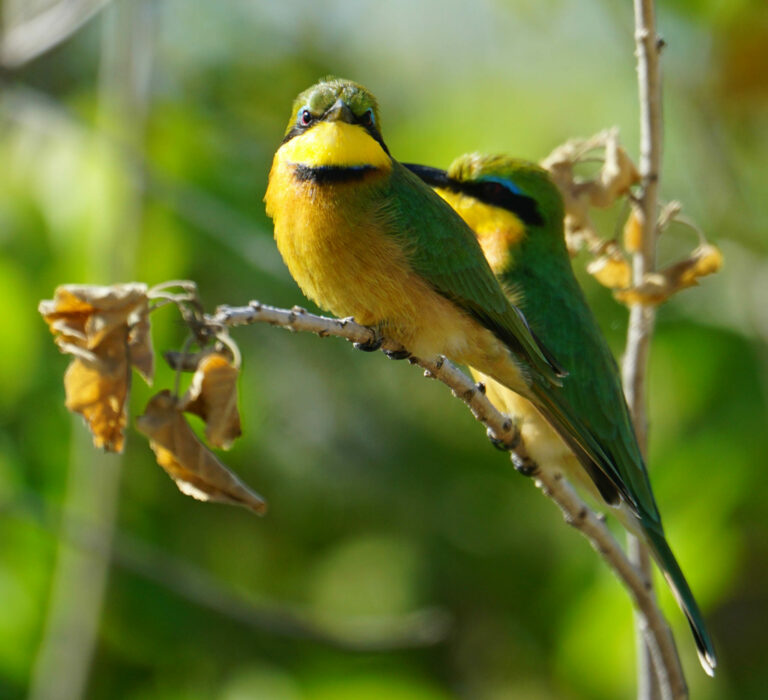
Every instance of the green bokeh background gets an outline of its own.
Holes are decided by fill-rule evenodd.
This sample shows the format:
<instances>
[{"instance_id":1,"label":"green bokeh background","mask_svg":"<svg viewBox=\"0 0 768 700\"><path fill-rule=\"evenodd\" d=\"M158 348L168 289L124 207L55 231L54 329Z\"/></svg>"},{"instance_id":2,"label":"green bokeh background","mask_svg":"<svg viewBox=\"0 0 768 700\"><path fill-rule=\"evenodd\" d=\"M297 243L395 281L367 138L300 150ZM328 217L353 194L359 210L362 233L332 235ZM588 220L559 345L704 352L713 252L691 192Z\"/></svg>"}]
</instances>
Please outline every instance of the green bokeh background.
<instances>
[{"instance_id":1,"label":"green bokeh background","mask_svg":"<svg viewBox=\"0 0 768 700\"><path fill-rule=\"evenodd\" d=\"M562 141L617 125L630 154L637 156L638 122L631 4L606 0L488 0L296 1L115 0L52 51L3 71L0 86L0 299L4 300L0 385L0 698L25 698L44 672L54 621L54 573L64 535L90 553L113 509L117 534L103 602L88 580L63 603L100 615L84 696L91 698L266 700L631 698L635 687L631 606L625 593L582 538L565 526L555 507L488 445L481 428L443 386L421 380L413 367L356 352L347 343L252 326L234 333L245 358L240 397L245 435L223 459L271 502L263 521L242 510L184 498L156 464L145 440L130 428L122 466L90 449L82 423L65 412L61 379L68 360L58 354L35 308L59 283L195 279L208 306L258 299L283 306L306 303L279 260L262 203L270 162L295 95L325 73L350 77L368 86L380 98L384 136L397 159L443 166L466 150L501 151L539 160ZM693 698L768 698L766 623L768 619L768 513L766 395L768 391L768 214L765 167L768 162L768 10L763 0L660 1L658 26L665 39L665 153L661 196L677 200L725 255L724 271L672 300L659 313L650 369L650 472L669 538L709 620L722 660L716 680L707 679L698 667L686 624L663 585L659 593L678 642ZM583 273L584 256L573 262L613 349L622 352L627 312ZM170 309L153 314L153 340L161 350L181 346L184 331ZM52 1L4 0L5 37ZM661 240L661 260L674 260L697 244L695 233L675 225ZM380 651L341 649L308 633L310 626L324 637L394 647ZM152 392L137 377L130 407L135 417ZM622 224L618 209L598 219L606 236ZM156 387L172 386L172 372L160 366Z\"/></svg>"}]
</instances>

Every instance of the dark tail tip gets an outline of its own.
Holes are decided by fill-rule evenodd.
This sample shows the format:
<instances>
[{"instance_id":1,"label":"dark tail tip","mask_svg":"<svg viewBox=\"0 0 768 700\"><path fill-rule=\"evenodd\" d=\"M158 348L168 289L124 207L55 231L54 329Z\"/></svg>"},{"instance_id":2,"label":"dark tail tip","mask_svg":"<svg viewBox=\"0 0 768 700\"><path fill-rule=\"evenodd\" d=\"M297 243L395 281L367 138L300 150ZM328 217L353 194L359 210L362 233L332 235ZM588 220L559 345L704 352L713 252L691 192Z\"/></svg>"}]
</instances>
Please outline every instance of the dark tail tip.
<instances>
[{"instance_id":1,"label":"dark tail tip","mask_svg":"<svg viewBox=\"0 0 768 700\"><path fill-rule=\"evenodd\" d=\"M694 638L697 649L698 658L703 669L710 677L714 677L717 664L716 654L712 643L705 629L697 624L692 618L685 604L680 603L685 614ZM674 585L670 582L671 587L675 593L676 598L681 601L679 593Z\"/></svg>"},{"instance_id":2,"label":"dark tail tip","mask_svg":"<svg viewBox=\"0 0 768 700\"><path fill-rule=\"evenodd\" d=\"M692 592L673 554L659 525L643 523L643 528L648 538L648 542L655 560L661 569L680 607L686 616L694 638L700 662L705 672L710 676L714 676L717 660L713 643L706 629L703 619Z\"/></svg>"}]
</instances>

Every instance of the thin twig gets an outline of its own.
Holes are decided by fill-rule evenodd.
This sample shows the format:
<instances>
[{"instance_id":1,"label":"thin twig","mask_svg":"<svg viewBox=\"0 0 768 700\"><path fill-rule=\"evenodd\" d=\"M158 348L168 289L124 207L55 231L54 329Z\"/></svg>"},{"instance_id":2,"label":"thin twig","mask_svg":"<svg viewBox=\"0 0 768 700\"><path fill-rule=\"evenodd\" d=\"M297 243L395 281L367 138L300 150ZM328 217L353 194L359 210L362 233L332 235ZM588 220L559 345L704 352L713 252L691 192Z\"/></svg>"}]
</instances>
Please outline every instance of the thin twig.
<instances>
[{"instance_id":1,"label":"thin twig","mask_svg":"<svg viewBox=\"0 0 768 700\"><path fill-rule=\"evenodd\" d=\"M110 0L61 0L24 21L8 23L9 16L5 17L7 28L0 40L0 64L13 68L21 66L55 47L75 33L90 20L107 4ZM7 15L11 15L11 11L4 7Z\"/></svg>"},{"instance_id":2,"label":"thin twig","mask_svg":"<svg viewBox=\"0 0 768 700\"><path fill-rule=\"evenodd\" d=\"M505 415L497 410L485 395L484 389L447 359L428 360L410 356L409 361L423 368L425 375L439 380L448 386L456 397L466 403L476 419L484 425L493 441L509 450L515 467L525 475L532 476L543 493L557 504L567 522L581 532L606 561L628 591L643 622L642 627L645 638L655 656L664 661L676 657L673 641L665 620L652 593L648 578L635 568L600 517L593 512L576 493L560 472L535 463L527 454L517 425ZM246 307L221 307L207 320L213 328L241 326L261 322L295 331L312 332L322 337L337 336L355 343L370 343L378 338L371 328L357 324L351 319L334 319L311 314L302 308L282 309L253 301ZM382 350L404 352L402 347L383 338Z\"/></svg>"},{"instance_id":3,"label":"thin twig","mask_svg":"<svg viewBox=\"0 0 768 700\"><path fill-rule=\"evenodd\" d=\"M633 204L642 233L640 249L632 257L632 282L636 287L656 266L656 253L658 193L662 149L661 79L659 65L660 41L656 31L654 0L634 0L635 30L640 116L640 162L641 192ZM655 307L634 303L630 309L626 348L622 368L623 385L641 452L647 454L648 424L646 406L646 376L655 316ZM656 700L660 697L680 699L688 697L687 687L673 639L667 628L666 635L670 641L669 654L659 657L658 650L646 644L647 635L643 634L643 620L636 615L638 658L638 700ZM633 562L651 582L651 563L645 545L629 533L628 550Z\"/></svg>"}]
</instances>

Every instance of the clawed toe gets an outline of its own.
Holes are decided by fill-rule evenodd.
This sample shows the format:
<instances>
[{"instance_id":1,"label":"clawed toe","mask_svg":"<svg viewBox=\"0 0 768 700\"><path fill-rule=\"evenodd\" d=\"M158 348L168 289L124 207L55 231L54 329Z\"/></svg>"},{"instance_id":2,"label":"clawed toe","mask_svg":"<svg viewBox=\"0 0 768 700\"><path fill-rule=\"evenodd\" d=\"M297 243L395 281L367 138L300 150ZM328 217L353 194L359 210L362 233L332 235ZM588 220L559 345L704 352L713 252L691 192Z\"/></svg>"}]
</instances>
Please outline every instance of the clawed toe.
<instances>
[{"instance_id":1,"label":"clawed toe","mask_svg":"<svg viewBox=\"0 0 768 700\"><path fill-rule=\"evenodd\" d=\"M366 352L372 352L376 351L380 349L383 341L383 338L377 334L370 340L362 343L358 342L353 343L353 346L357 349Z\"/></svg>"},{"instance_id":2,"label":"clawed toe","mask_svg":"<svg viewBox=\"0 0 768 700\"><path fill-rule=\"evenodd\" d=\"M492 445L497 449L504 452L508 452L511 448L508 446L504 440L497 438L490 434L489 430L488 438Z\"/></svg>"},{"instance_id":3,"label":"clawed toe","mask_svg":"<svg viewBox=\"0 0 768 700\"><path fill-rule=\"evenodd\" d=\"M385 349L383 351L387 358L393 360L402 360L407 359L411 357L411 353L405 349L395 350L391 350Z\"/></svg>"}]
</instances>

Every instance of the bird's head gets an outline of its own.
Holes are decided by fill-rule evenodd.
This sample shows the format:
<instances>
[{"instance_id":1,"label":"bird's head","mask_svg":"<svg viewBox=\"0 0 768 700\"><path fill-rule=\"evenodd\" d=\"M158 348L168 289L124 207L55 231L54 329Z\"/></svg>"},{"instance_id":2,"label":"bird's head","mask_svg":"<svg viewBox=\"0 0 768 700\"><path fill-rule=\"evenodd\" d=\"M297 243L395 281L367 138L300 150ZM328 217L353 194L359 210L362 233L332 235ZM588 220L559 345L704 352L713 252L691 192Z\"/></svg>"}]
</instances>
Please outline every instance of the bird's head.
<instances>
[{"instance_id":1,"label":"bird's head","mask_svg":"<svg viewBox=\"0 0 768 700\"><path fill-rule=\"evenodd\" d=\"M409 168L435 189L464 219L477 236L492 267L497 274L503 271L510 262L512 250L526 238L563 237L563 205L561 195L545 170L531 162L506 156L471 153L458 157L446 171L428 167L408 164Z\"/></svg>"},{"instance_id":2,"label":"bird's head","mask_svg":"<svg viewBox=\"0 0 768 700\"><path fill-rule=\"evenodd\" d=\"M352 81L336 78L326 78L299 94L294 103L283 141L283 148L290 143L290 150L294 156L293 160L316 166L338 166L361 165L371 162L375 165L380 165L384 159L389 160L388 151L381 136L378 106L375 98L366 88Z\"/></svg>"}]
</instances>

